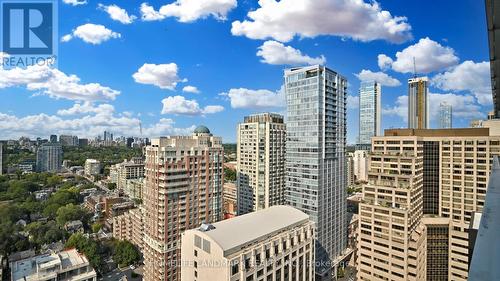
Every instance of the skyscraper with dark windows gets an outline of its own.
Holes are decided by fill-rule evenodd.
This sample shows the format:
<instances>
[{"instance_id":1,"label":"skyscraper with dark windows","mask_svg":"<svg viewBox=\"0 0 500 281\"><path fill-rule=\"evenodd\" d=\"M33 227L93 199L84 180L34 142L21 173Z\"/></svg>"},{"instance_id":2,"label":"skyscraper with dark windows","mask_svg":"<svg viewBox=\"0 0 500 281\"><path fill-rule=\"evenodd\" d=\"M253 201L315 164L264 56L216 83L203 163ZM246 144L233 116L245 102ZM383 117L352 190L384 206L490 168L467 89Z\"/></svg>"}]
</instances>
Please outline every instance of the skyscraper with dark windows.
<instances>
[{"instance_id":1,"label":"skyscraper with dark windows","mask_svg":"<svg viewBox=\"0 0 500 281\"><path fill-rule=\"evenodd\" d=\"M331 278L331 271L336 265L346 249L347 231L346 208L346 185L347 181L346 160L346 112L347 80L336 72L323 66L313 66L293 68L285 70L285 85L287 110L286 169L287 173L286 180L285 197L286 203L308 214L317 227L316 236L316 273L319 280Z\"/></svg>"}]
</instances>

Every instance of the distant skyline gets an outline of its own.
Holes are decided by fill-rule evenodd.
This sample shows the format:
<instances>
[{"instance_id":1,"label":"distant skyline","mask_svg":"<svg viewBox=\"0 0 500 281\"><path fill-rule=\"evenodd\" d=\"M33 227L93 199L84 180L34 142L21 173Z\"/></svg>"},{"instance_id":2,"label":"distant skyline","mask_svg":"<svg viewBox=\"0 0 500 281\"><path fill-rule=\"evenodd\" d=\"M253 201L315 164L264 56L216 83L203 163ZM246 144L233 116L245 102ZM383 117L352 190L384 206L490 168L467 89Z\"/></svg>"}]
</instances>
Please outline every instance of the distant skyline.
<instances>
[{"instance_id":1,"label":"distant skyline","mask_svg":"<svg viewBox=\"0 0 500 281\"><path fill-rule=\"evenodd\" d=\"M361 80L378 80L382 85L382 129L407 127L407 80L413 76L413 60L415 56L417 72L430 78L430 128L437 128L439 123L439 104L446 100L453 108L453 127L467 127L472 119L486 118L492 107L487 33L484 2L471 0L457 1L419 1L419 5L383 0L377 2L346 0L302 0L262 1L208 0L205 9L188 5L186 0L153 2L148 4L141 1L94 1L64 0L59 3L59 61L57 70L37 67L16 71L0 70L0 139L68 134L86 138L102 135L105 130L117 136L139 136L142 125L143 137L188 134L199 124L205 125L225 142L236 143L236 125L248 114L263 112L286 113L282 89L284 69L294 65L323 64L348 78L348 143L355 144L359 131L358 93ZM319 10L325 15L319 19L316 14Z\"/></svg>"}]
</instances>

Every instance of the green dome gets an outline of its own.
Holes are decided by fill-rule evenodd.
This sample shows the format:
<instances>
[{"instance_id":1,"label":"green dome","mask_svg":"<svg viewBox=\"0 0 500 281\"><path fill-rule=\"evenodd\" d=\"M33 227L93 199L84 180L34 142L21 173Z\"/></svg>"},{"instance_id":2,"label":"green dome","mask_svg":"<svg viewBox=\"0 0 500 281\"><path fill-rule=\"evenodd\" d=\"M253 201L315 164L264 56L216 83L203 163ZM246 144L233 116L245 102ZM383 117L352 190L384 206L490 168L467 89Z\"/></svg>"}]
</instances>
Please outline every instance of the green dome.
<instances>
[{"instance_id":1,"label":"green dome","mask_svg":"<svg viewBox=\"0 0 500 281\"><path fill-rule=\"evenodd\" d=\"M205 126L201 125L197 127L194 131L194 133L199 134L210 134L210 130Z\"/></svg>"}]
</instances>

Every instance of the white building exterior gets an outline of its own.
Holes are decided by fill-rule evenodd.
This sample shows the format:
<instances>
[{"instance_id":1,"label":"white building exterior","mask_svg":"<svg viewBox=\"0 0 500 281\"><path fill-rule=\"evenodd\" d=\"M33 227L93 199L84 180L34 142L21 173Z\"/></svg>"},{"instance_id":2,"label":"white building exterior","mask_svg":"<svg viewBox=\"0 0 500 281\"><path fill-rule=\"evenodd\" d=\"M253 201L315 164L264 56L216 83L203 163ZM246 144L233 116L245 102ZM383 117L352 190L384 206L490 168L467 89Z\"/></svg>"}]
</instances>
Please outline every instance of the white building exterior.
<instances>
[{"instance_id":1,"label":"white building exterior","mask_svg":"<svg viewBox=\"0 0 500 281\"><path fill-rule=\"evenodd\" d=\"M181 273L181 281L204 281L265 280L281 280L310 281L314 280L314 223L310 221L308 215L290 206L272 206L272 207L209 225L205 225L200 228L186 231L182 236L181 253L183 263Z\"/></svg>"}]
</instances>

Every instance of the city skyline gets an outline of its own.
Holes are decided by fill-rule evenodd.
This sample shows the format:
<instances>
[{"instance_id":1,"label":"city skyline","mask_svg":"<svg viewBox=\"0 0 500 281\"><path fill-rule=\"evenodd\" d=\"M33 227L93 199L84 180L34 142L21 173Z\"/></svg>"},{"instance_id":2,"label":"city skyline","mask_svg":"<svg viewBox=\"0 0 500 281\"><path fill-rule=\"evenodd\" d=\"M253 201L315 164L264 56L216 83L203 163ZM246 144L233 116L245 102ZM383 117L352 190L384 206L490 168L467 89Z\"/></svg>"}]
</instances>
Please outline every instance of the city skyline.
<instances>
[{"instance_id":1,"label":"city skyline","mask_svg":"<svg viewBox=\"0 0 500 281\"><path fill-rule=\"evenodd\" d=\"M138 3L107 3L100 5L92 2L75 6L64 3L59 4L59 39L59 57L58 70L46 70L42 76L43 84L33 88L33 81L21 81L16 75L3 75L0 85L3 101L0 107L1 130L5 138L48 136L53 133L91 137L108 130L117 135L131 135L149 137L190 134L197 124L204 124L227 142L236 143L234 129L243 116L258 112L285 113L283 95L279 93L282 86L282 70L290 66L320 63L344 74L348 80L348 144L356 143L359 121L357 103L360 80L377 79L384 87L382 102L382 129L406 126L406 80L412 76L414 56L418 73L430 77L430 128L437 127L439 102L445 100L452 101L454 126L466 127L471 119L484 119L492 107L491 103L487 37L483 3L441 1L431 12L383 1L369 9L354 3L346 4L336 0L327 6L331 14L352 12L358 15L370 15L388 11L392 15L381 20L395 25L397 32L378 28L369 34L361 29L292 30L280 22L275 33L261 30L253 23L262 21L261 17L252 18L248 11L275 12L271 6L229 0L204 10L192 11L180 1L166 7L178 6L177 12L163 14L159 12L160 5L149 6ZM440 13L444 8L463 20L459 22L445 20ZM301 13L310 15L316 4L310 2ZM288 1L283 1L280 13L286 16ZM74 74L80 81L62 82ZM102 30L102 34L90 34L89 25L94 30ZM465 74L469 75L460 84L455 81ZM97 29L90 24L101 25L106 29ZM110 9L114 4L125 10ZM68 89L75 84L79 87Z\"/></svg>"}]
</instances>

